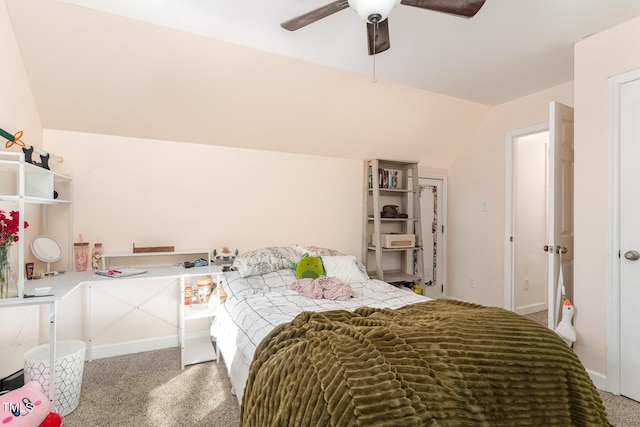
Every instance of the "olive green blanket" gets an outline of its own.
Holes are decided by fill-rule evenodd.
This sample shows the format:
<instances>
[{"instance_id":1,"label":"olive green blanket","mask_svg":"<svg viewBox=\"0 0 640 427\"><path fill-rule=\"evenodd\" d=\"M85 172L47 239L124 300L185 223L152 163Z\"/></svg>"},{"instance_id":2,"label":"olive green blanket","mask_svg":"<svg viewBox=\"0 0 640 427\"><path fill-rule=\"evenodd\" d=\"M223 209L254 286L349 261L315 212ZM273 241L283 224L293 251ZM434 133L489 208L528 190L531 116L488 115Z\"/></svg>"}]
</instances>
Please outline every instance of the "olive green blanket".
<instances>
[{"instance_id":1,"label":"olive green blanket","mask_svg":"<svg viewBox=\"0 0 640 427\"><path fill-rule=\"evenodd\" d=\"M241 407L241 425L258 427L277 426L578 426L608 426L605 409L593 384L575 353L552 331L530 320L509 311L451 300L433 300L396 309L361 308L356 311L303 312L289 323L278 326L256 349Z\"/></svg>"}]
</instances>

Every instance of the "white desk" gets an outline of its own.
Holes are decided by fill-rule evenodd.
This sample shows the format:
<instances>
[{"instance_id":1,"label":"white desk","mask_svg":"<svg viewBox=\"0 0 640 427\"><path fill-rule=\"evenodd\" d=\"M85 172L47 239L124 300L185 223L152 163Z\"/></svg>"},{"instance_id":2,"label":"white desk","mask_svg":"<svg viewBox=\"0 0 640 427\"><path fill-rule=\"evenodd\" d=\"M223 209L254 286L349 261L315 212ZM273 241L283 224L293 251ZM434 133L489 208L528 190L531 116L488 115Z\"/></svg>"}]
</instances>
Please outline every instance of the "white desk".
<instances>
[{"instance_id":1,"label":"white desk","mask_svg":"<svg viewBox=\"0 0 640 427\"><path fill-rule=\"evenodd\" d=\"M26 295L33 295L36 287L52 287L51 296L19 298L10 298L0 300L0 308L25 306L44 305L49 305L49 331L50 353L50 375L49 400L55 405L55 383L56 329L57 304L78 287L89 277L93 276L93 272L71 272L63 274L25 282L24 291Z\"/></svg>"},{"instance_id":2,"label":"white desk","mask_svg":"<svg viewBox=\"0 0 640 427\"><path fill-rule=\"evenodd\" d=\"M217 275L222 273L222 267L217 265L209 265L207 266L187 268L180 266L167 266L139 267L148 271L145 273L131 276L116 278L107 277L95 274L91 274L82 284L88 286L89 292L88 310L89 316L88 322L87 357L89 361L93 360L93 327L91 319L91 314L93 310L93 288L96 286L106 286L110 283L137 280L135 281L158 279L173 279L180 280L180 294L179 331L179 343L181 347L181 365L184 369L185 345L185 320L199 318L211 317L214 315L212 310L193 311L188 309L185 314L184 299L184 287L187 279L200 276L208 276ZM213 282L217 283L219 279Z\"/></svg>"},{"instance_id":3,"label":"white desk","mask_svg":"<svg viewBox=\"0 0 640 427\"><path fill-rule=\"evenodd\" d=\"M222 270L220 266L214 265L187 269L177 266L142 267L148 271L142 274L120 278L113 278L97 275L93 271L77 272L68 272L55 276L46 277L41 279L26 281L24 289L25 295L33 295L36 287L52 287L51 296L0 299L0 308L39 305L49 304L49 333L50 355L50 376L49 399L55 407L55 376L56 342L57 332L56 327L57 307L58 303L80 286L89 285L90 293L88 312L89 318L87 348L89 361L92 357L92 340L91 317L92 304L91 289L92 285L105 285L109 282L116 282L151 279L183 279L196 276L219 274ZM180 328L184 328L181 315Z\"/></svg>"}]
</instances>

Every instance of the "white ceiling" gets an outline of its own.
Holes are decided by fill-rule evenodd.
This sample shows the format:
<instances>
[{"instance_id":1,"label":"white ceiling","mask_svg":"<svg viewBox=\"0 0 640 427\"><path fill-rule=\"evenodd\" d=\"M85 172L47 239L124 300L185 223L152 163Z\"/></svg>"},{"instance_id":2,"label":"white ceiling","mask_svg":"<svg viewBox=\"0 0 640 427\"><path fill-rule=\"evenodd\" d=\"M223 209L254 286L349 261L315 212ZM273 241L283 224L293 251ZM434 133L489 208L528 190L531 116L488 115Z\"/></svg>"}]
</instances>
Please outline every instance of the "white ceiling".
<instances>
[{"instance_id":1,"label":"white ceiling","mask_svg":"<svg viewBox=\"0 0 640 427\"><path fill-rule=\"evenodd\" d=\"M375 74L377 78L484 104L496 105L573 79L573 44L585 37L640 15L640 0L488 0L475 18L467 19L401 5L392 12L389 18L391 49L378 55L375 60ZM220 40L335 68L370 75L374 74L374 61L367 53L365 23L349 8L295 32L286 31L279 26L281 22L331 2L325 0L59 0L64 2L193 33Z\"/></svg>"}]
</instances>

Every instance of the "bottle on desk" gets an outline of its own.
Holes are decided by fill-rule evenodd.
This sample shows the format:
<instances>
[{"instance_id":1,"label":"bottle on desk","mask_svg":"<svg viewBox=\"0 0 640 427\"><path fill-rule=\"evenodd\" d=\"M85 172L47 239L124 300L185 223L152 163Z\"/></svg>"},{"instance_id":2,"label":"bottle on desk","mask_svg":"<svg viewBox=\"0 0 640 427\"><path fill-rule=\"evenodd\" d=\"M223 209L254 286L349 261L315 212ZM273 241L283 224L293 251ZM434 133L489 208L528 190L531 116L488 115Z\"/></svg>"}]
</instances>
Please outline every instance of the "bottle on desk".
<instances>
[{"instance_id":1,"label":"bottle on desk","mask_svg":"<svg viewBox=\"0 0 640 427\"><path fill-rule=\"evenodd\" d=\"M93 270L98 270L102 269L102 259L104 252L103 248L102 243L95 243L92 252L91 258L92 266Z\"/></svg>"},{"instance_id":2,"label":"bottle on desk","mask_svg":"<svg viewBox=\"0 0 640 427\"><path fill-rule=\"evenodd\" d=\"M74 263L75 271L86 271L88 267L89 255L88 250L89 252L89 243L83 242L74 243Z\"/></svg>"},{"instance_id":3,"label":"bottle on desk","mask_svg":"<svg viewBox=\"0 0 640 427\"><path fill-rule=\"evenodd\" d=\"M205 278L201 278L197 280L197 304L208 304L212 291L213 286L210 278L206 277Z\"/></svg>"},{"instance_id":4,"label":"bottle on desk","mask_svg":"<svg viewBox=\"0 0 640 427\"><path fill-rule=\"evenodd\" d=\"M186 285L184 291L184 305L192 305L194 294L193 289L191 285Z\"/></svg>"}]
</instances>

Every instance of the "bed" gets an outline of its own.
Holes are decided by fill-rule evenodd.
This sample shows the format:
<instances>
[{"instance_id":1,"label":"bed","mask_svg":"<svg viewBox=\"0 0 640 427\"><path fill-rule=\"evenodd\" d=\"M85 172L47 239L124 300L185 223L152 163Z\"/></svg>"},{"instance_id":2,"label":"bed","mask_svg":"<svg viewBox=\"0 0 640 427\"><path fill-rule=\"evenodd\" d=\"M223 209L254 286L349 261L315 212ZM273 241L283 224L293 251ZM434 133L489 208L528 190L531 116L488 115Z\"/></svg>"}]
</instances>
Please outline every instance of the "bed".
<instances>
[{"instance_id":1,"label":"bed","mask_svg":"<svg viewBox=\"0 0 640 427\"><path fill-rule=\"evenodd\" d=\"M301 248L290 251L285 247L260 250L241 257L235 264L239 270L225 273L223 283L227 298L220 310L212 329L241 407L241 426L289 425L446 426L553 425L608 426L605 409L594 386L576 355L554 332L517 314L501 309L451 300L433 300L368 277L356 259L325 249L306 247L302 249L329 261L327 275L333 274L352 287L354 297L344 301L308 298L289 288L297 279L287 260L300 256Z\"/></svg>"}]
</instances>

